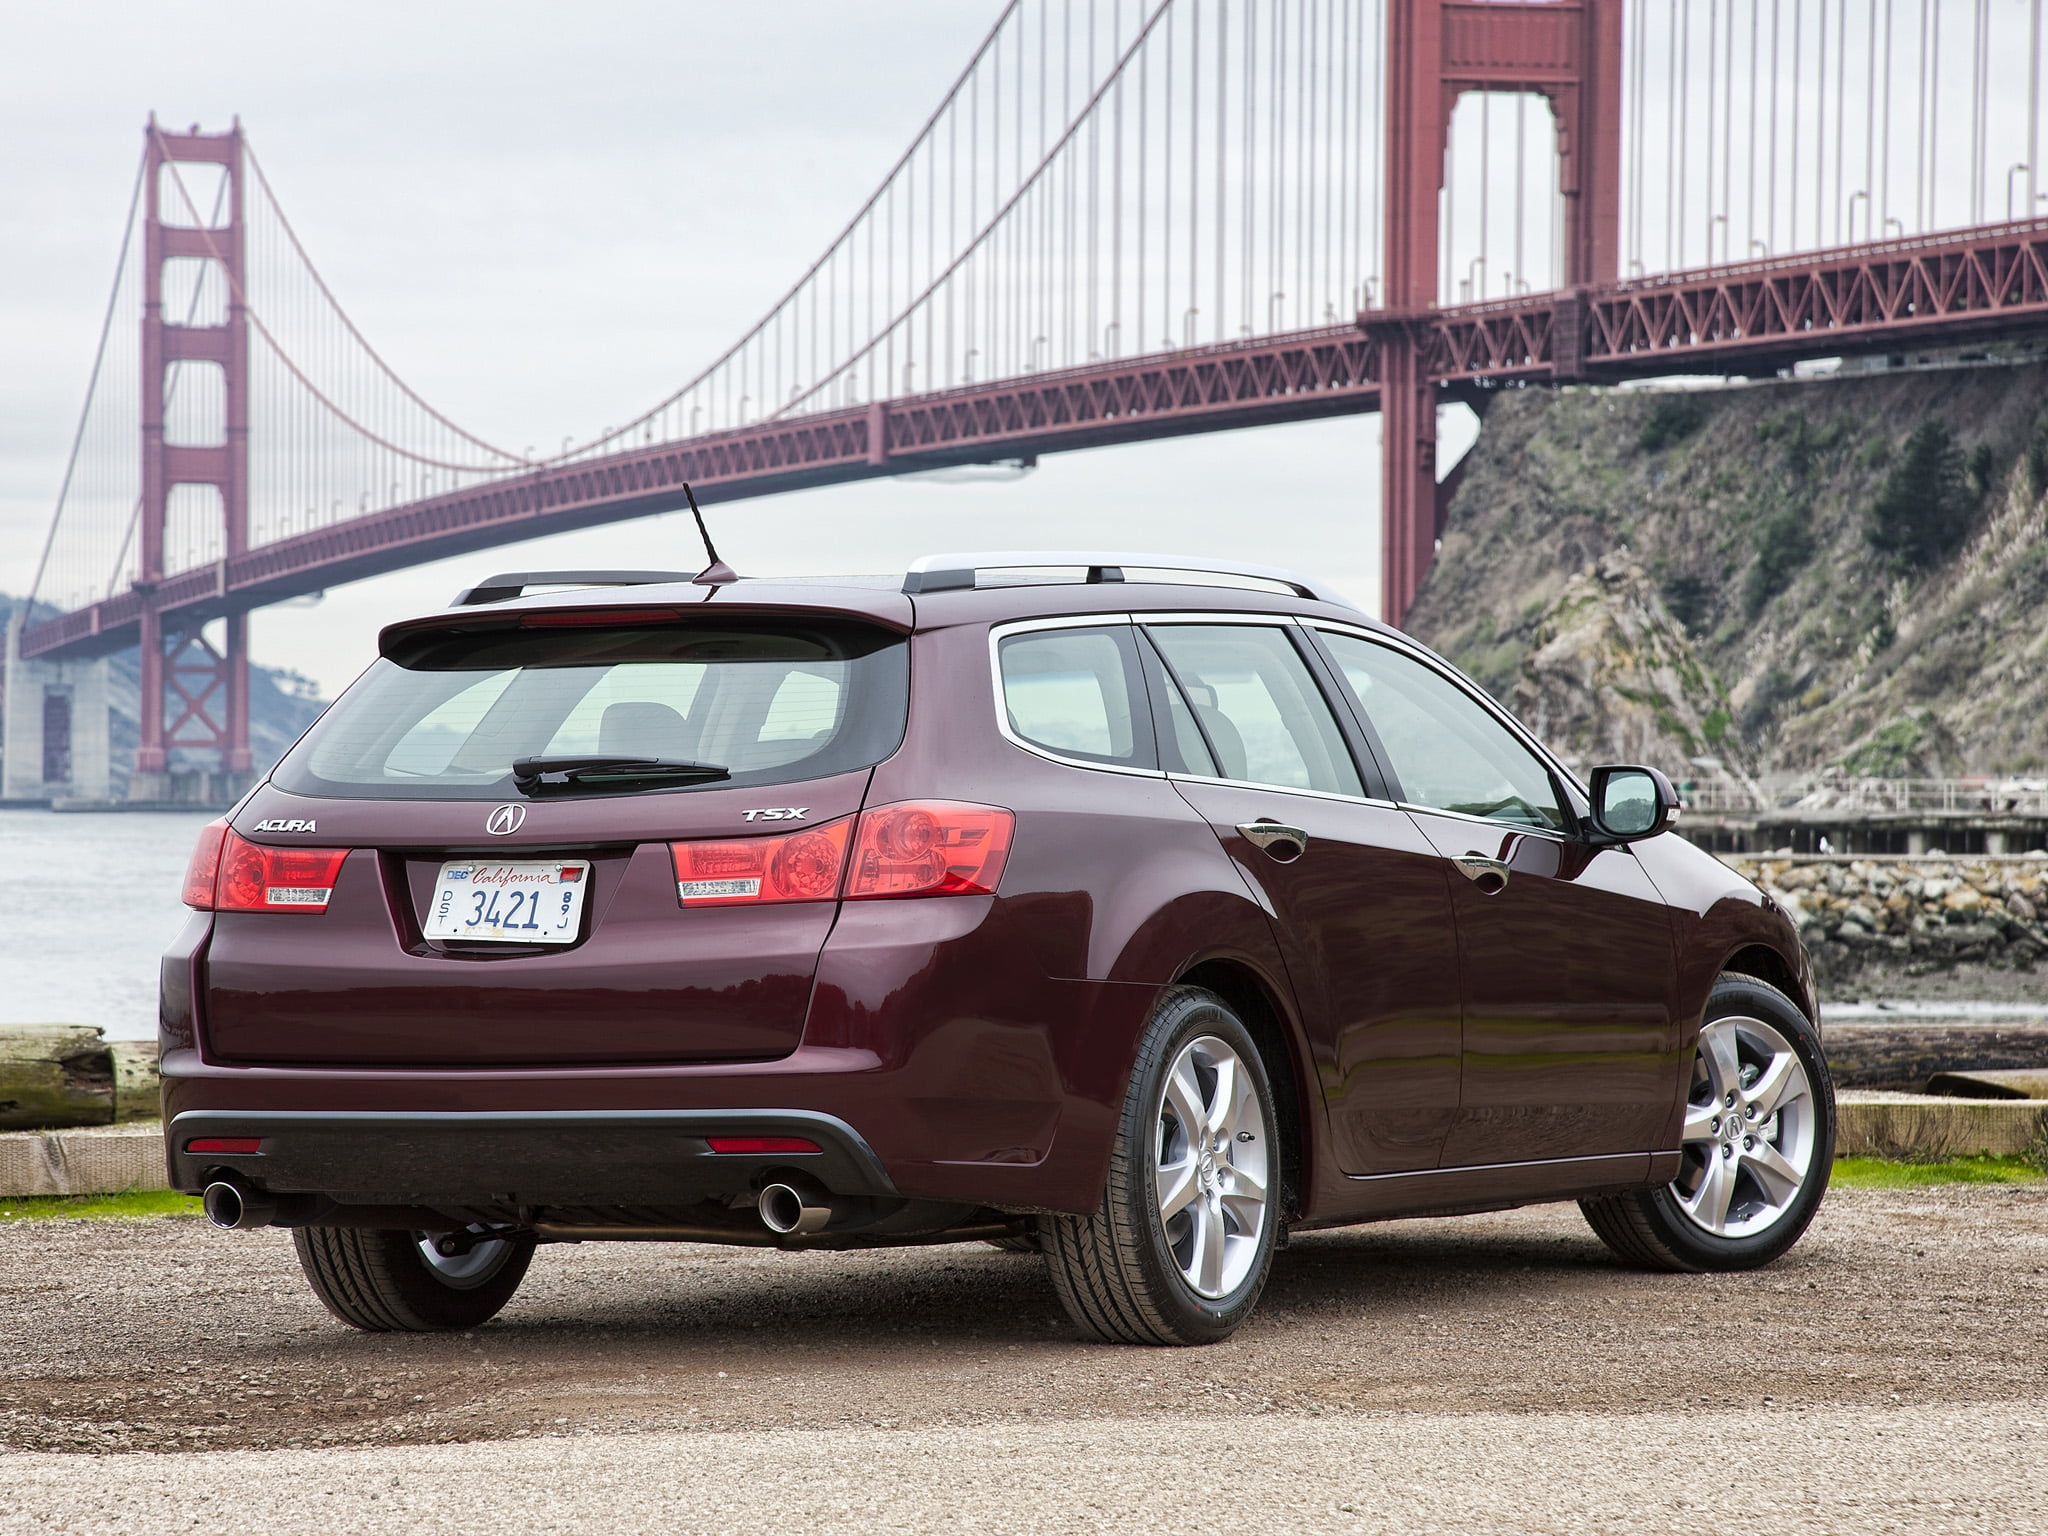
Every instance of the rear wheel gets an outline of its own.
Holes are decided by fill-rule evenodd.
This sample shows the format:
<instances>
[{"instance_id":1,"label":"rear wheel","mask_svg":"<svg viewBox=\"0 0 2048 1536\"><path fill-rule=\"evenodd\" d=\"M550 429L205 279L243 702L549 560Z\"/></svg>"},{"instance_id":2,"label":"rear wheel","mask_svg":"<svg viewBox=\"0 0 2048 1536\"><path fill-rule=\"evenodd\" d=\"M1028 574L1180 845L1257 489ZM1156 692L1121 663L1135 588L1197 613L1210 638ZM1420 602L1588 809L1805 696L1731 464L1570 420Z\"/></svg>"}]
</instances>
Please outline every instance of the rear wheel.
<instances>
[{"instance_id":1,"label":"rear wheel","mask_svg":"<svg viewBox=\"0 0 2048 1536\"><path fill-rule=\"evenodd\" d=\"M515 1234L475 1242L463 1252L443 1253L445 1235L377 1229L307 1227L293 1230L300 1264L316 1295L333 1315L347 1325L365 1331L449 1331L477 1327L497 1314L514 1293L528 1268L534 1245L532 1236Z\"/></svg>"},{"instance_id":2,"label":"rear wheel","mask_svg":"<svg viewBox=\"0 0 2048 1536\"><path fill-rule=\"evenodd\" d=\"M1593 1229L1614 1252L1635 1265L1672 1271L1736 1270L1760 1267L1784 1254L1804 1232L1824 1195L1833 1159L1835 1116L1833 1089L1816 1030L1794 1003L1778 990L1755 978L1730 974L1719 979L1706 1009L1694 1061L1677 1178L1661 1189L1581 1201L1581 1208Z\"/></svg>"},{"instance_id":3,"label":"rear wheel","mask_svg":"<svg viewBox=\"0 0 2048 1536\"><path fill-rule=\"evenodd\" d=\"M1268 1275L1279 1219L1280 1159L1272 1088L1257 1047L1239 1019L1213 993L1185 987L1168 993L1148 1026L1126 1096L1101 1207L1090 1216L1039 1216L1037 1227L1056 1289L1072 1319L1087 1332L1110 1342L1183 1345L1215 1342L1228 1337L1252 1310Z\"/></svg>"}]
</instances>

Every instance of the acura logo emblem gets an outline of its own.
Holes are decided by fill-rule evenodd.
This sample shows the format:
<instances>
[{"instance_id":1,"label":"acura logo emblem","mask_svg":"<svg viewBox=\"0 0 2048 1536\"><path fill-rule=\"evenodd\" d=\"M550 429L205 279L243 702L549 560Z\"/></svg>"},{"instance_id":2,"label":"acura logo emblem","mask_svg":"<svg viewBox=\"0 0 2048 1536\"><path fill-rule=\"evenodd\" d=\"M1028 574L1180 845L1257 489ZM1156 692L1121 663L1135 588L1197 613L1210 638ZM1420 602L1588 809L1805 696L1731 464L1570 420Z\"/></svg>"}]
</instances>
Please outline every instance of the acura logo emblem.
<instances>
[{"instance_id":1,"label":"acura logo emblem","mask_svg":"<svg viewBox=\"0 0 2048 1536\"><path fill-rule=\"evenodd\" d=\"M486 831L494 835L505 835L518 831L526 819L526 808L518 804L506 804L495 808L487 818Z\"/></svg>"}]
</instances>

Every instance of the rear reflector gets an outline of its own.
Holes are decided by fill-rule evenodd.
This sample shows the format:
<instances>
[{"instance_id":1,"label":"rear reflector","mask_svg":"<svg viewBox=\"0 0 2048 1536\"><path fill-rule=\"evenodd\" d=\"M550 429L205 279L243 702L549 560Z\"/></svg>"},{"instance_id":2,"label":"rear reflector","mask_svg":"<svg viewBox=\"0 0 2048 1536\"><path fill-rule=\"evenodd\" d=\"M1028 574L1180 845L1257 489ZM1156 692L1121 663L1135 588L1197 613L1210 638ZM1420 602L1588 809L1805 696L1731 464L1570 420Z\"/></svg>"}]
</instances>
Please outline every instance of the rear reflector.
<instances>
[{"instance_id":1,"label":"rear reflector","mask_svg":"<svg viewBox=\"0 0 2048 1536\"><path fill-rule=\"evenodd\" d=\"M1014 814L1001 808L945 801L919 801L879 807L862 812L846 892L849 899L921 896L992 894L997 886L1009 851L1014 823Z\"/></svg>"},{"instance_id":2,"label":"rear reflector","mask_svg":"<svg viewBox=\"0 0 2048 1536\"><path fill-rule=\"evenodd\" d=\"M788 835L729 840L671 843L679 899L685 907L829 900L838 896L853 819L846 818Z\"/></svg>"},{"instance_id":3,"label":"rear reflector","mask_svg":"<svg viewBox=\"0 0 2048 1536\"><path fill-rule=\"evenodd\" d=\"M260 1138L250 1137L208 1137L189 1140L184 1146L187 1154L257 1154L261 1152L262 1142Z\"/></svg>"},{"instance_id":4,"label":"rear reflector","mask_svg":"<svg viewBox=\"0 0 2048 1536\"><path fill-rule=\"evenodd\" d=\"M804 1138L776 1136L712 1136L705 1139L712 1152L722 1154L817 1154L823 1149L816 1143Z\"/></svg>"},{"instance_id":5,"label":"rear reflector","mask_svg":"<svg viewBox=\"0 0 2048 1536\"><path fill-rule=\"evenodd\" d=\"M324 912L349 849L273 848L251 843L223 825L211 856L216 872L208 890L202 863L208 852L206 828L188 874L184 900L195 907L224 911Z\"/></svg>"}]
</instances>

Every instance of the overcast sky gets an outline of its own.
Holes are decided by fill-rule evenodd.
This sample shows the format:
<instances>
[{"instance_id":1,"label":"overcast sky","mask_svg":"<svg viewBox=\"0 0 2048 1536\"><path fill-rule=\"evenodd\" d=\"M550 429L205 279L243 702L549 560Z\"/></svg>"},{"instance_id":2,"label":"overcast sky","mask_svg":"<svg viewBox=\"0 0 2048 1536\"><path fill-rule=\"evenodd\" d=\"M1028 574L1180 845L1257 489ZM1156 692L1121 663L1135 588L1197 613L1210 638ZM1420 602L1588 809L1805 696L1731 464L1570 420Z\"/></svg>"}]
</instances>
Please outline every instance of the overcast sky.
<instances>
[{"instance_id":1,"label":"overcast sky","mask_svg":"<svg viewBox=\"0 0 2048 1536\"><path fill-rule=\"evenodd\" d=\"M770 3L415 3L121 5L0 0L0 135L0 589L22 592L30 581L85 388L147 114L216 131L239 114L287 212L343 305L407 380L449 414L496 442L553 444L638 413L725 347L817 254L910 140L996 14L995 0L774 0ZM952 547L1155 547L1309 568L1369 604L1377 595L1377 418L1356 417L1050 457L1032 474L1002 484L883 480L714 508L721 553L744 573L898 569L918 554ZM667 517L512 546L331 591L318 606L261 610L253 624L257 660L304 670L332 692L365 664L376 626L445 599L486 570L542 566L687 565L696 557L686 520Z\"/></svg>"}]
</instances>

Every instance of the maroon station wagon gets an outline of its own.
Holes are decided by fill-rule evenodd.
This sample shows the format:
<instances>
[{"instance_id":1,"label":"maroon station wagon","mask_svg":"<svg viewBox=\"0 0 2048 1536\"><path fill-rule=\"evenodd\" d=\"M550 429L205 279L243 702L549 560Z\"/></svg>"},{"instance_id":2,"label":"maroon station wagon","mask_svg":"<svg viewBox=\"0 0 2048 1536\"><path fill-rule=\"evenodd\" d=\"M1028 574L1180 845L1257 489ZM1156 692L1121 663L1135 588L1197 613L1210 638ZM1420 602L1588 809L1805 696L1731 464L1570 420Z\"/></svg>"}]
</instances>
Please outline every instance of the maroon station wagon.
<instances>
[{"instance_id":1,"label":"maroon station wagon","mask_svg":"<svg viewBox=\"0 0 2048 1536\"><path fill-rule=\"evenodd\" d=\"M928 557L900 578L773 581L674 573L567 572L502 575L380 635L380 656L245 800L201 838L184 898L197 911L162 966L162 1059L171 1179L224 1227L288 1226L312 1288L341 1321L366 1331L471 1328L500 1310L541 1244L634 1239L833 1249L970 1241L1041 1253L1078 1328L1106 1340L1182 1345L1223 1339L1247 1316L1291 1231L1571 1199L1624 1261L1663 1270L1735 1270L1772 1261L1805 1230L1829 1178L1834 1112L1808 967L1791 921L1771 900L1673 832L1675 792L1653 769L1610 765L1581 780L1444 660L1298 575L1159 556L1028 553Z\"/></svg>"}]
</instances>

